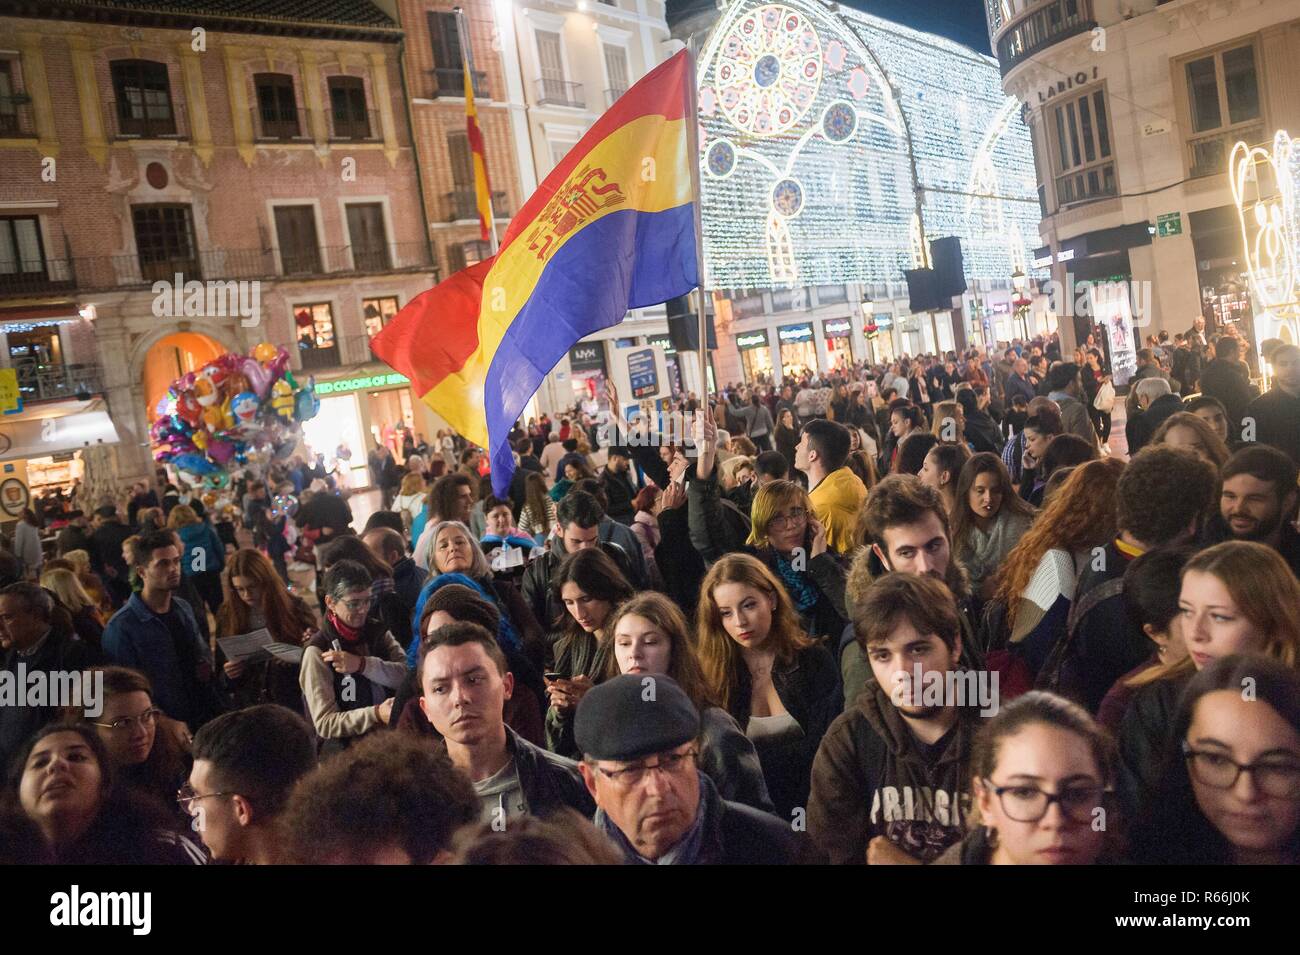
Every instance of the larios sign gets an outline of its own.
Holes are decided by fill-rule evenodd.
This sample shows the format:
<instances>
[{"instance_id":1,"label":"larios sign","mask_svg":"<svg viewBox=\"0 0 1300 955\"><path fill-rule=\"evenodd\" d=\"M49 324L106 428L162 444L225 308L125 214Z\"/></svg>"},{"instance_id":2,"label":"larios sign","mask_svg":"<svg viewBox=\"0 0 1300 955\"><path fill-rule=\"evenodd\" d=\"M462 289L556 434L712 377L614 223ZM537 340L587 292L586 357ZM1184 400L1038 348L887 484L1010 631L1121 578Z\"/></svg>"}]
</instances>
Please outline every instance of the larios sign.
<instances>
[{"instance_id":1,"label":"larios sign","mask_svg":"<svg viewBox=\"0 0 1300 955\"><path fill-rule=\"evenodd\" d=\"M1093 66L1090 74L1086 71L1079 71L1043 89L1038 91L1038 103L1043 103L1070 90L1087 84L1098 79L1099 75L1097 66Z\"/></svg>"}]
</instances>

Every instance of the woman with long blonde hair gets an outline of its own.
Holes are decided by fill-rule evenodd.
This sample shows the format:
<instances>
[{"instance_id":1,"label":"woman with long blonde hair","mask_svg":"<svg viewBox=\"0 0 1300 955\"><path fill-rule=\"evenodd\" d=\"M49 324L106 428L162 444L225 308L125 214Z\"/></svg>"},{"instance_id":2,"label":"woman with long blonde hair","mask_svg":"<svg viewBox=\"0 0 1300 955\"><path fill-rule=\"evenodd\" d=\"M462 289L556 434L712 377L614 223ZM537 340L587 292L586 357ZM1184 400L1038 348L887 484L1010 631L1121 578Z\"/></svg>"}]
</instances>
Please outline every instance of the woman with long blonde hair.
<instances>
[{"instance_id":1,"label":"woman with long blonde hair","mask_svg":"<svg viewBox=\"0 0 1300 955\"><path fill-rule=\"evenodd\" d=\"M1239 653L1267 656L1294 670L1300 663L1300 585L1279 552L1258 542L1228 541L1196 553L1182 568L1179 601L1180 630L1188 655L1151 668L1128 681L1137 688L1123 718L1119 732L1122 793L1131 808L1139 806L1154 789L1161 769L1160 756L1168 746L1178 699L1193 676L1217 660Z\"/></svg>"},{"instance_id":2,"label":"woman with long blonde hair","mask_svg":"<svg viewBox=\"0 0 1300 955\"><path fill-rule=\"evenodd\" d=\"M63 567L45 569L40 578L40 585L53 593L71 614L74 629L78 637L89 646L99 649L105 622L94 599L86 591L75 572Z\"/></svg>"},{"instance_id":3,"label":"woman with long blonde hair","mask_svg":"<svg viewBox=\"0 0 1300 955\"><path fill-rule=\"evenodd\" d=\"M762 561L748 554L730 553L715 562L703 581L697 611L697 643L709 692L737 721L758 751L768 789L778 814L788 819L792 808L807 805L813 758L829 724L842 710L843 702L839 671L829 651L802 632L794 605L784 586Z\"/></svg>"},{"instance_id":4,"label":"woman with long blonde hair","mask_svg":"<svg viewBox=\"0 0 1300 955\"><path fill-rule=\"evenodd\" d=\"M796 481L776 480L761 486L755 495L751 508L751 533L746 543L757 557L780 579L795 607L802 632L817 636L838 639L848 622L845 599L847 569L827 546L826 531L814 515L808 492Z\"/></svg>"},{"instance_id":5,"label":"woman with long blonde hair","mask_svg":"<svg viewBox=\"0 0 1300 955\"><path fill-rule=\"evenodd\" d=\"M1001 563L994 598L1005 611L1004 635L1014 653L1036 675L1065 629L1079 571L1094 549L1110 542L1117 534L1116 489L1125 464L1113 458L1090 461L1078 467L1044 505L1038 516Z\"/></svg>"},{"instance_id":6,"label":"woman with long blonde hair","mask_svg":"<svg viewBox=\"0 0 1300 955\"><path fill-rule=\"evenodd\" d=\"M773 810L755 748L730 715L712 700L685 617L679 607L661 592L643 592L622 603L605 624L614 644L606 678L623 674L664 674L675 680L701 713L700 769L713 781L721 797L766 811Z\"/></svg>"}]
</instances>

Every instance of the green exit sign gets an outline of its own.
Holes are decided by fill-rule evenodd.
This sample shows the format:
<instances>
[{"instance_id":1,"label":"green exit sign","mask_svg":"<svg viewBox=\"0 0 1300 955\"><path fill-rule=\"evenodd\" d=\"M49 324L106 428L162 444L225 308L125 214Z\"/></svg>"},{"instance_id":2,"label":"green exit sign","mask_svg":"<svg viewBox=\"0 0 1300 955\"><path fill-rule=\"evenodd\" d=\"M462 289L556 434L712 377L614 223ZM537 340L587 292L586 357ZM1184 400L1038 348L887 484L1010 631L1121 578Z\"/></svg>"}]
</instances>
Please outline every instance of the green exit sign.
<instances>
[{"instance_id":1,"label":"green exit sign","mask_svg":"<svg viewBox=\"0 0 1300 955\"><path fill-rule=\"evenodd\" d=\"M1164 237L1182 235L1181 213L1170 213L1157 216L1156 224L1158 237Z\"/></svg>"}]
</instances>

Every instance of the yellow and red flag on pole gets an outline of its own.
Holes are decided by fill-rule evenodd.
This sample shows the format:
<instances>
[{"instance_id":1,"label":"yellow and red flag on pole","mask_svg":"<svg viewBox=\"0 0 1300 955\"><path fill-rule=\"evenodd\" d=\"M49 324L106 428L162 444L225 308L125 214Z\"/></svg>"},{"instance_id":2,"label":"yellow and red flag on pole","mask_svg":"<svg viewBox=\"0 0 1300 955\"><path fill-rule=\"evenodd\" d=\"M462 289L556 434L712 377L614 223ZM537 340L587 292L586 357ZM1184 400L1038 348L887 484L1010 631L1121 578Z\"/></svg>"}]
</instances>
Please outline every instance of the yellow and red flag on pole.
<instances>
[{"instance_id":1,"label":"yellow and red flag on pole","mask_svg":"<svg viewBox=\"0 0 1300 955\"><path fill-rule=\"evenodd\" d=\"M376 356L411 379L411 389L465 438L489 450L495 493L505 496L514 467L507 434L543 379L573 344L587 335L622 322L629 309L655 305L686 293L698 285L695 204L688 126L695 119L688 107L694 72L684 50L649 73L614 104L546 178L510 224L496 255L457 273L414 299L371 342Z\"/></svg>"},{"instance_id":2,"label":"yellow and red flag on pole","mask_svg":"<svg viewBox=\"0 0 1300 955\"><path fill-rule=\"evenodd\" d=\"M468 31L464 30L461 34L462 57L466 111L467 138L470 151L475 192L475 206L478 214L482 241L494 242L495 231L491 201L491 194L484 142L478 123L474 92Z\"/></svg>"}]
</instances>

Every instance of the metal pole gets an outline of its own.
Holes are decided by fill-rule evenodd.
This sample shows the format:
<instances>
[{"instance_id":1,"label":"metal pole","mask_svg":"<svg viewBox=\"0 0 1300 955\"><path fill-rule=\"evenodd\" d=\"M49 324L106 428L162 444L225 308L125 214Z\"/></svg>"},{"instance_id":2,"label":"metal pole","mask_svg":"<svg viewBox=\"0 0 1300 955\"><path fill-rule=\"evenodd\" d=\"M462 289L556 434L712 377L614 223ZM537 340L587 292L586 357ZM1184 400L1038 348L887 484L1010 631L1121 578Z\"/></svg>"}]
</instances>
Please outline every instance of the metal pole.
<instances>
[{"instance_id":1,"label":"metal pole","mask_svg":"<svg viewBox=\"0 0 1300 955\"><path fill-rule=\"evenodd\" d=\"M691 177L693 199L696 255L699 283L697 290L700 377L701 383L701 401L706 407L709 403L707 318L705 307L706 276L703 248L701 199L696 64L694 52L689 43L685 49L689 71L689 84L687 94L687 107L685 116L688 154L687 159Z\"/></svg>"}]
</instances>

